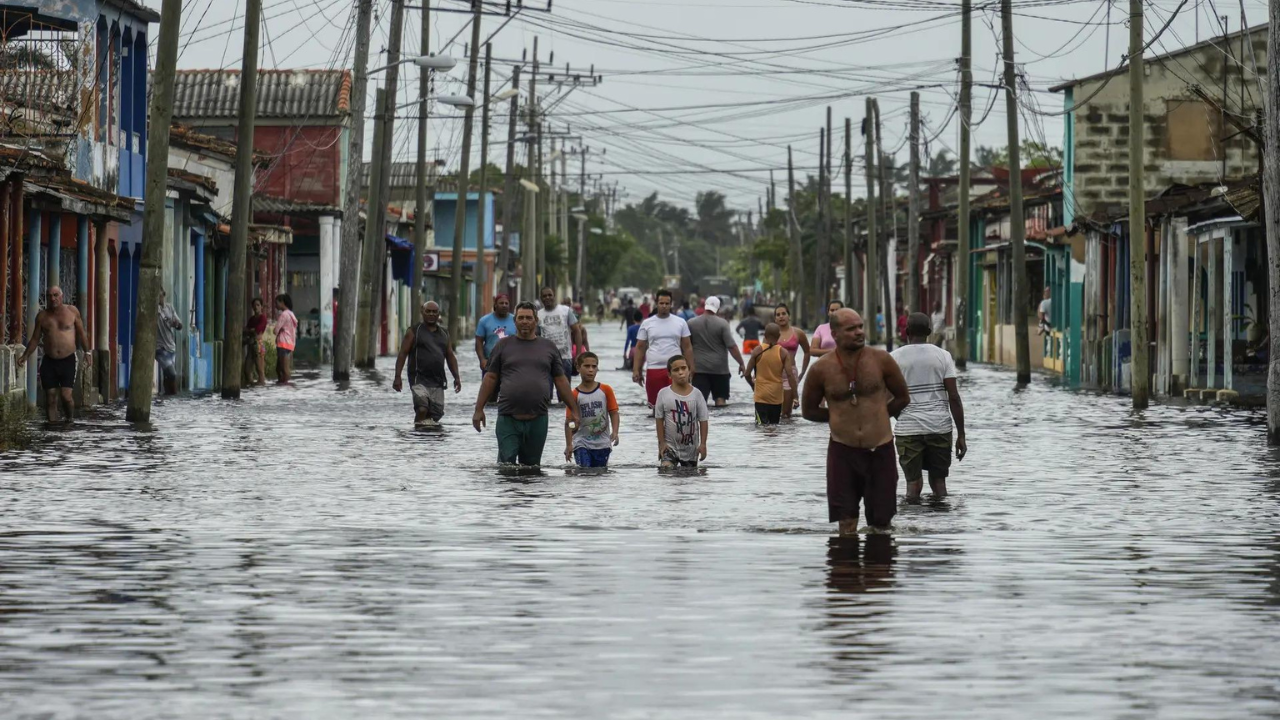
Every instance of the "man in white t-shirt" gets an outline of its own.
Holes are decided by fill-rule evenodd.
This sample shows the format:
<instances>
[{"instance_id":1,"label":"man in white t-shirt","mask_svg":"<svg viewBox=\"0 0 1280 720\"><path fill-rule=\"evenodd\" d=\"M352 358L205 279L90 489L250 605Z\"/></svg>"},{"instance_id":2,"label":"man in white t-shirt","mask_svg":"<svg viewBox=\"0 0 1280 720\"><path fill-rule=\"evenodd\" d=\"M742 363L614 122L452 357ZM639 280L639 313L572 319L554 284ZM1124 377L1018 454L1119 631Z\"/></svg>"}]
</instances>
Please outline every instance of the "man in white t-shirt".
<instances>
[{"instance_id":1,"label":"man in white t-shirt","mask_svg":"<svg viewBox=\"0 0 1280 720\"><path fill-rule=\"evenodd\" d=\"M946 497L946 479L949 473L954 427L956 458L961 461L967 452L963 408L957 385L955 365L950 353L929 343L932 319L923 313L912 313L907 322L908 343L891 353L903 373L910 395L910 403L898 418L894 433L900 463L907 482L906 501L918 503L923 487L923 474L927 471L931 488L936 498Z\"/></svg>"},{"instance_id":2,"label":"man in white t-shirt","mask_svg":"<svg viewBox=\"0 0 1280 720\"><path fill-rule=\"evenodd\" d=\"M672 293L664 289L658 291L656 298L656 314L643 321L638 332L633 362L633 381L646 387L649 406L655 406L659 390L672 384L667 369L667 360L673 356L681 353L688 362L691 375L694 371L694 359L689 327L684 319L672 314Z\"/></svg>"},{"instance_id":3,"label":"man in white t-shirt","mask_svg":"<svg viewBox=\"0 0 1280 720\"><path fill-rule=\"evenodd\" d=\"M581 338L582 328L578 318L570 306L557 304L554 290L549 287L542 289L540 296L543 307L538 310L539 329L541 336L555 344L560 354L566 378L577 374L574 365L574 348L580 348L583 344Z\"/></svg>"}]
</instances>

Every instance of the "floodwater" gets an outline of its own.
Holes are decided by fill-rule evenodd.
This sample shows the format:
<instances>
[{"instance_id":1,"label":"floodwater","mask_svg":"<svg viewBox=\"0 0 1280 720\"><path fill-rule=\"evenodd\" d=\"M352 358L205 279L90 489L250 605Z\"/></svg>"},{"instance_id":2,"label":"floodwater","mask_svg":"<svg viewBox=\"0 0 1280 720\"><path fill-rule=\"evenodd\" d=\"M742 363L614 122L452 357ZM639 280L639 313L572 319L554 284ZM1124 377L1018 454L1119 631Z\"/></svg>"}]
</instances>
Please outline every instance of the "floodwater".
<instances>
[{"instance_id":1,"label":"floodwater","mask_svg":"<svg viewBox=\"0 0 1280 720\"><path fill-rule=\"evenodd\" d=\"M130 430L118 410L102 411L65 436L45 435L36 450L0 457L0 716L7 718L349 718L353 717L674 718L888 717L903 718L1254 718L1280 715L1280 461L1266 447L1259 413L1159 406L1135 416L1125 399L1059 390L1043 378L1016 394L1011 373L976 367L962 376L971 454L955 471L947 501L900 508L895 535L832 539L824 498L825 428L798 420L771 431L753 428L746 384L735 380L733 406L712 413L709 458L698 475L658 475L653 430L627 373L604 371L623 405L623 438L607 475L566 473L555 424L541 475L517 477L498 472L494 436L469 427L478 373L471 353L463 353L464 393L451 398L442 434L412 432L410 396L389 390L392 358L342 391L316 372L301 372L296 387L247 390L242 402L185 398L158 403L151 432ZM621 332L591 326L606 368L619 366Z\"/></svg>"}]
</instances>

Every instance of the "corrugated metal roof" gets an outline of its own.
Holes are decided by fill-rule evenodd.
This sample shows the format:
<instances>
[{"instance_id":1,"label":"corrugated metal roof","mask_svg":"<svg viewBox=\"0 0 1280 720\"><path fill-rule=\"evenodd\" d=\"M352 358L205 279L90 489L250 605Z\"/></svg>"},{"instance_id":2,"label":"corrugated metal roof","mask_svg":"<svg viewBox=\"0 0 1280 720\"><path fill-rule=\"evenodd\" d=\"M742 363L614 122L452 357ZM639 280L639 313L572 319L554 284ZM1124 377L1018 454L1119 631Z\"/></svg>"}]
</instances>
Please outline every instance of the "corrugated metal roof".
<instances>
[{"instance_id":1,"label":"corrugated metal roof","mask_svg":"<svg viewBox=\"0 0 1280 720\"><path fill-rule=\"evenodd\" d=\"M346 70L302 69L281 70L259 70L256 114L261 118L345 118L350 112L351 74ZM180 70L176 72L175 87L174 117L178 119L239 118L240 71L236 70Z\"/></svg>"}]
</instances>

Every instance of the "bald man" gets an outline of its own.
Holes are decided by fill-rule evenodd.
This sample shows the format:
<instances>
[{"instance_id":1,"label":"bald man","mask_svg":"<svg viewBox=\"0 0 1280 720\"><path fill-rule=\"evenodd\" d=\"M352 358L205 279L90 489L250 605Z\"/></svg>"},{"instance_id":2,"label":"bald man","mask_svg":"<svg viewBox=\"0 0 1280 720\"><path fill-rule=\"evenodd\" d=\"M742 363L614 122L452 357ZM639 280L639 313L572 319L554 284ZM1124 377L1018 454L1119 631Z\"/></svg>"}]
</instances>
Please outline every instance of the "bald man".
<instances>
[{"instance_id":1,"label":"bald man","mask_svg":"<svg viewBox=\"0 0 1280 720\"><path fill-rule=\"evenodd\" d=\"M827 463L827 491L830 522L838 522L841 536L857 534L859 506L864 500L866 520L873 531L887 531L896 512L897 462L890 417L897 417L909 404L909 392L900 368L888 352L867 346L863 318L852 309L840 309L830 317L831 332L836 342L836 349L823 356L810 370L802 392L802 414L805 419L828 424L830 429Z\"/></svg>"},{"instance_id":2,"label":"bald man","mask_svg":"<svg viewBox=\"0 0 1280 720\"><path fill-rule=\"evenodd\" d=\"M58 408L62 405L64 421L71 422L74 417L74 405L73 390L78 370L76 354L77 344L86 351L85 360L87 364L90 345L80 313L76 307L65 304L62 290L55 286L48 290L48 306L39 312L35 319L33 331L24 353L17 360L18 367L22 366L38 347L42 349L44 354L39 371L40 380L45 389L48 421L52 423L57 420Z\"/></svg>"},{"instance_id":3,"label":"bald man","mask_svg":"<svg viewBox=\"0 0 1280 720\"><path fill-rule=\"evenodd\" d=\"M446 364L453 378L455 393L461 392L462 387L459 376L457 360L451 345L448 333L439 325L440 309L436 302L428 301L422 305L422 322L407 331L398 354L393 387L396 392L402 392L402 370L409 359L409 380L415 408L415 427L437 428L444 411L445 368Z\"/></svg>"}]
</instances>

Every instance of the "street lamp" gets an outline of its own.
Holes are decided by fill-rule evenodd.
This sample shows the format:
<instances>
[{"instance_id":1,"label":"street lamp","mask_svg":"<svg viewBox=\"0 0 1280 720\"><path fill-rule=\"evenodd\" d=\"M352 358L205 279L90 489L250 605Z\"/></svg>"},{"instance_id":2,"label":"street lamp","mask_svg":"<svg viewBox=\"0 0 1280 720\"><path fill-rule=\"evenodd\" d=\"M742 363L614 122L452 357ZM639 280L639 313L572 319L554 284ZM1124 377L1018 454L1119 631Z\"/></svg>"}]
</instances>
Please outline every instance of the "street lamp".
<instances>
[{"instance_id":1,"label":"street lamp","mask_svg":"<svg viewBox=\"0 0 1280 720\"><path fill-rule=\"evenodd\" d=\"M518 88L510 88L500 93L499 93L491 98L490 102L495 104L516 97L520 91Z\"/></svg>"},{"instance_id":2,"label":"street lamp","mask_svg":"<svg viewBox=\"0 0 1280 720\"><path fill-rule=\"evenodd\" d=\"M412 63L423 69L441 71L447 71L456 66L457 60L448 55L426 55L416 57L400 59L400 61L366 71L366 75L371 75L401 64Z\"/></svg>"},{"instance_id":3,"label":"street lamp","mask_svg":"<svg viewBox=\"0 0 1280 720\"><path fill-rule=\"evenodd\" d=\"M473 98L465 95L439 95L435 97L437 101L443 104L459 108L468 108L476 106Z\"/></svg>"}]
</instances>

